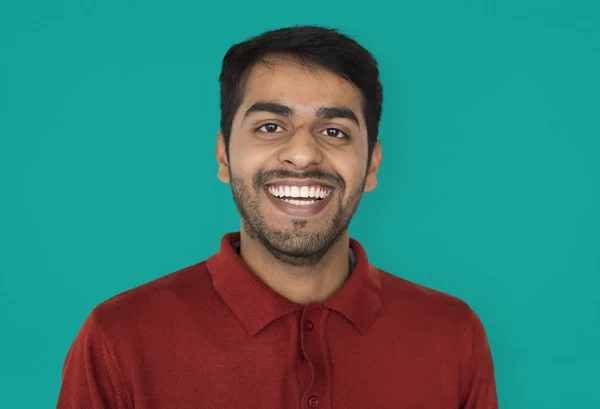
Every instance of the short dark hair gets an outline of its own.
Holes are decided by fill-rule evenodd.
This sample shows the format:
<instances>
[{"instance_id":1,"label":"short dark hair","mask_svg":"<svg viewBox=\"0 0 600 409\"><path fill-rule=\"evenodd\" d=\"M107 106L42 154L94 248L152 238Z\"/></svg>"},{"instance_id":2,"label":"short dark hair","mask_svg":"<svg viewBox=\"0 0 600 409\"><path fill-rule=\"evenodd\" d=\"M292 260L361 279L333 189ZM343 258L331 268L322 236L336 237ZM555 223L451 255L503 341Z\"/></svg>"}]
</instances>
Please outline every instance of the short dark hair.
<instances>
[{"instance_id":1,"label":"short dark hair","mask_svg":"<svg viewBox=\"0 0 600 409\"><path fill-rule=\"evenodd\" d=\"M325 68L351 82L361 90L363 98L363 113L365 117L368 137L369 163L373 148L377 140L383 100L383 92L376 60L371 53L352 39L340 33L335 29L313 26L294 26L266 32L243 42L233 45L226 54L223 60L221 73L219 79L221 87L220 97L221 117L220 125L224 138L227 155L229 151L229 142L233 119L242 102L249 70L257 63L264 62L267 57L274 56L290 57L306 66L316 66Z\"/></svg>"}]
</instances>

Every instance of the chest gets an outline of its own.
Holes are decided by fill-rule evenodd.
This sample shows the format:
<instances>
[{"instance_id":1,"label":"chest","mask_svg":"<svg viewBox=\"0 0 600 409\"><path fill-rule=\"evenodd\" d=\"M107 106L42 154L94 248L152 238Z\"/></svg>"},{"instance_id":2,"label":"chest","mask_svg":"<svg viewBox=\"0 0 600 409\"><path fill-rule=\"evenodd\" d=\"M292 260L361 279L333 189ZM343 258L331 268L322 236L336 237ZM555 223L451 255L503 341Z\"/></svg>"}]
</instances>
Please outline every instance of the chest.
<instances>
[{"instance_id":1,"label":"chest","mask_svg":"<svg viewBox=\"0 0 600 409\"><path fill-rule=\"evenodd\" d=\"M296 408L300 409L321 408L393 408L414 409L421 408L454 409L458 407L459 386L458 375L458 354L451 343L446 344L413 334L406 340L407 335L390 333L383 336L358 336L352 327L328 323L330 328L320 328L319 323L308 320L297 327L268 340L256 338L256 342L237 342L211 340L200 337L195 340L171 340L174 344L163 348L161 357L139 356L137 368L132 368L130 381L136 408L144 409L165 408L256 408L267 409Z\"/></svg>"}]
</instances>

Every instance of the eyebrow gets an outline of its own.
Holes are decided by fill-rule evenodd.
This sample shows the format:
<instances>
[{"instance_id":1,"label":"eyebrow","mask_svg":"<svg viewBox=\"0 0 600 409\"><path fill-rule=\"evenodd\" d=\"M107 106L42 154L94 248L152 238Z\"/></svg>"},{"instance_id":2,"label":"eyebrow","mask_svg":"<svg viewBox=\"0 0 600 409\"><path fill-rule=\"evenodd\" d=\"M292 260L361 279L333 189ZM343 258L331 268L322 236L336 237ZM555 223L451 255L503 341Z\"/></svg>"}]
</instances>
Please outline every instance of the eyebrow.
<instances>
[{"instance_id":1,"label":"eyebrow","mask_svg":"<svg viewBox=\"0 0 600 409\"><path fill-rule=\"evenodd\" d=\"M294 114L294 110L290 107L280 103L271 101L258 101L251 106L244 114L244 119L245 119L255 113L260 112L268 112L280 116L290 117ZM360 122L354 112L349 108L345 106L334 106L330 107L321 107L317 109L316 116L320 119L334 119L339 118L351 120L353 122L360 128Z\"/></svg>"}]
</instances>

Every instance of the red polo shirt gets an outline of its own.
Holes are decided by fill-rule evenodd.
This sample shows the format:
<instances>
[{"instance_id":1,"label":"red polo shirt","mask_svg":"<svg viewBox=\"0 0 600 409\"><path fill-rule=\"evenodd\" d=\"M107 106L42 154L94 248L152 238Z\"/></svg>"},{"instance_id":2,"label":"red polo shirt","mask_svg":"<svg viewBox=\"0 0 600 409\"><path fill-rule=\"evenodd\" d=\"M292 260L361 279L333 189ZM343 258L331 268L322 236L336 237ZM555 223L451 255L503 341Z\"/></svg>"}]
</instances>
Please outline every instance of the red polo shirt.
<instances>
[{"instance_id":1,"label":"red polo shirt","mask_svg":"<svg viewBox=\"0 0 600 409\"><path fill-rule=\"evenodd\" d=\"M351 238L356 263L353 271L344 284L329 300L301 305L291 302L273 291L248 269L231 244L239 240L239 232L223 236L220 251L207 260L115 296L94 308L71 346L64 364L62 383L57 407L61 409L135 408L140 409L192 408L227 409L401 408L408 409L496 409L497 405L492 359L482 324L473 311L459 299L415 284L373 267L360 244Z\"/></svg>"}]
</instances>

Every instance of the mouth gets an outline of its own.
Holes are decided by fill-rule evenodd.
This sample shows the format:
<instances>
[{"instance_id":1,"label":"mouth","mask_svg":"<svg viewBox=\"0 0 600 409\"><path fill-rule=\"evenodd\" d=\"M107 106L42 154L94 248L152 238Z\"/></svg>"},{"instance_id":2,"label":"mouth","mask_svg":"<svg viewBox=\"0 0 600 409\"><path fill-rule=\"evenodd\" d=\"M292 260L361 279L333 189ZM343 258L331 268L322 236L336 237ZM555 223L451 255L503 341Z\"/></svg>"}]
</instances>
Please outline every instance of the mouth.
<instances>
[{"instance_id":1,"label":"mouth","mask_svg":"<svg viewBox=\"0 0 600 409\"><path fill-rule=\"evenodd\" d=\"M267 190L272 196L285 202L301 206L313 204L323 200L330 195L333 190L331 187L322 185L304 185L300 186L294 185L268 185Z\"/></svg>"},{"instance_id":2,"label":"mouth","mask_svg":"<svg viewBox=\"0 0 600 409\"><path fill-rule=\"evenodd\" d=\"M330 186L316 183L306 184L297 184L276 183L267 185L265 189L271 201L281 211L289 215L299 217L304 217L316 215L330 202L334 188Z\"/></svg>"}]
</instances>

